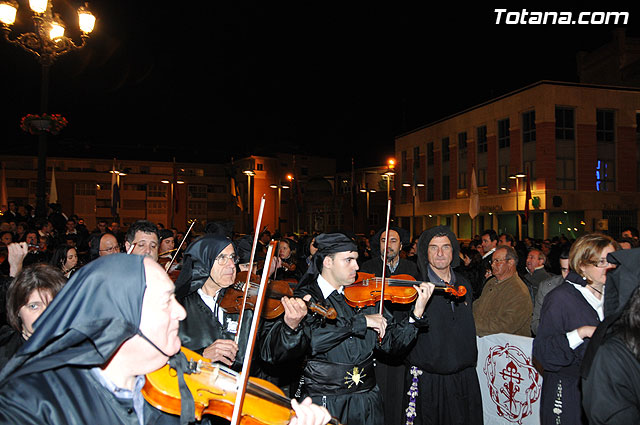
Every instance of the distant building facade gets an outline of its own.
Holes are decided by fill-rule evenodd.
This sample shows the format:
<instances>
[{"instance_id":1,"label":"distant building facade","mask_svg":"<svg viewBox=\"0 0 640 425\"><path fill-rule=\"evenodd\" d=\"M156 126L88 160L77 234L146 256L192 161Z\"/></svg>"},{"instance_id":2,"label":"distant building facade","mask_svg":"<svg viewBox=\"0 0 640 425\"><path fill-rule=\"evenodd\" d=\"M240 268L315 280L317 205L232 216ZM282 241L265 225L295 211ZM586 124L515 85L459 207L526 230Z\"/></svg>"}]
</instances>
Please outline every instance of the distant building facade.
<instances>
[{"instance_id":1,"label":"distant building facade","mask_svg":"<svg viewBox=\"0 0 640 425\"><path fill-rule=\"evenodd\" d=\"M558 236L576 237L585 232L602 229L617 237L621 228L628 225L638 226L640 206L640 139L638 131L640 119L640 89L569 83L542 81L461 112L396 138L396 153L399 163L397 171L399 181L409 183L397 190L395 214L403 226L422 230L437 224L449 225L460 238L470 238L487 228L518 235L539 238ZM469 196L472 174L475 170L480 196L480 214L472 221L469 215ZM524 220L527 178L530 182L529 221ZM527 177L515 177L522 172ZM415 188L417 182L425 186ZM413 188L416 194L414 207Z\"/></svg>"}]
</instances>

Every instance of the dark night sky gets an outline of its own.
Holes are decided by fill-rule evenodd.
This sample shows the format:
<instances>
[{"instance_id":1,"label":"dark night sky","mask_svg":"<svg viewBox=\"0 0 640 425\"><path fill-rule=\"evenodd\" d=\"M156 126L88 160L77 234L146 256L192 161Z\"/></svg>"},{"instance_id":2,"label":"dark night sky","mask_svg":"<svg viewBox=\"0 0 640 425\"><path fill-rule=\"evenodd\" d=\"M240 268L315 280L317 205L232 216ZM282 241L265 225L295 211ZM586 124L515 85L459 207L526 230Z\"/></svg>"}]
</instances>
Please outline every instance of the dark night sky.
<instances>
[{"instance_id":1,"label":"dark night sky","mask_svg":"<svg viewBox=\"0 0 640 425\"><path fill-rule=\"evenodd\" d=\"M51 138L51 155L95 155L124 158L144 157L160 160L223 162L251 154L288 151L336 157L340 168L349 167L353 155L357 167L382 163L393 150L394 136L541 79L577 81L575 57L578 50L591 50L611 40L611 26L563 26L495 25L495 7L505 7L510 10L630 11L628 35L638 36L638 16L626 3L589 6L582 2L546 7L539 3L521 6L490 4L463 6L457 1L435 7L418 2L226 2L175 3L180 10L173 14L164 3L147 1L101 0L89 4L99 22L86 48L60 58L51 70L49 112L62 113L71 122L61 135ZM40 72L35 58L2 40L0 44L0 66L2 106L0 117L0 154L35 154L36 138L20 132L19 121L24 114L39 112Z\"/></svg>"}]
</instances>

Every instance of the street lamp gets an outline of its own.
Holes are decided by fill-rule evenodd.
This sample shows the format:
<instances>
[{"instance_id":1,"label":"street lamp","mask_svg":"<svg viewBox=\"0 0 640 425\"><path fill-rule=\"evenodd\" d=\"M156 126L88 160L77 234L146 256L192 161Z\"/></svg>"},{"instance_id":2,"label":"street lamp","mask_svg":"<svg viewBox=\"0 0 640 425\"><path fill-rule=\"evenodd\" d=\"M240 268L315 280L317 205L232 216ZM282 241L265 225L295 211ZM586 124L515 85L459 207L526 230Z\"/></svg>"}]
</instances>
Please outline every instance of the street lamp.
<instances>
[{"instance_id":1,"label":"street lamp","mask_svg":"<svg viewBox=\"0 0 640 425\"><path fill-rule=\"evenodd\" d=\"M516 239L520 240L522 233L522 219L519 212L519 179L524 179L527 175L523 172L517 172L519 173L509 175L509 179L515 180L516 190L515 199L516 197L516 203L517 225L517 232Z\"/></svg>"},{"instance_id":2,"label":"street lamp","mask_svg":"<svg viewBox=\"0 0 640 425\"><path fill-rule=\"evenodd\" d=\"M407 182L403 183L403 187L412 187L412 218L410 226L410 231L412 241L414 234L415 216L416 204L417 188L426 186L422 183L419 183L414 181L413 184Z\"/></svg>"},{"instance_id":3,"label":"street lamp","mask_svg":"<svg viewBox=\"0 0 640 425\"><path fill-rule=\"evenodd\" d=\"M374 193L377 191L374 189L368 189L368 186L367 188L361 189L360 190L361 193L365 193L366 195L366 204L367 224L369 225L371 221L370 218L370 193Z\"/></svg>"},{"instance_id":4,"label":"street lamp","mask_svg":"<svg viewBox=\"0 0 640 425\"><path fill-rule=\"evenodd\" d=\"M19 46L37 57L42 70L41 86L40 111L43 115L47 113L48 105L49 77L49 69L56 58L69 52L84 47L86 39L93 30L95 23L95 18L86 7L80 7L77 11L80 34L80 43L76 44L73 39L65 35L65 25L58 14L53 12L52 2L48 0L30 0L29 4L32 14L33 32L18 33L14 38L12 28L15 22L19 4L14 0L0 0L0 22L4 37L9 42ZM39 217L46 215L46 167L47 145L47 131L39 131L38 148L37 199L36 212Z\"/></svg>"},{"instance_id":5,"label":"street lamp","mask_svg":"<svg viewBox=\"0 0 640 425\"><path fill-rule=\"evenodd\" d=\"M281 218L280 216L281 212L281 190L284 189L288 189L291 187L287 184L279 183L281 184L272 184L271 183L270 188L277 189L278 191L277 212L277 230L280 230Z\"/></svg>"},{"instance_id":6,"label":"street lamp","mask_svg":"<svg viewBox=\"0 0 640 425\"><path fill-rule=\"evenodd\" d=\"M251 169L247 169L242 172L247 176L247 182L248 186L247 191L247 197L248 213L249 223L247 229L251 230L253 225L252 208L253 203L251 197L251 178L257 174Z\"/></svg>"},{"instance_id":7,"label":"street lamp","mask_svg":"<svg viewBox=\"0 0 640 425\"><path fill-rule=\"evenodd\" d=\"M387 199L391 198L390 197L390 183L391 179L395 174L394 170L395 168L395 159L391 158L387 160L387 171L382 175L383 177L387 182Z\"/></svg>"}]
</instances>

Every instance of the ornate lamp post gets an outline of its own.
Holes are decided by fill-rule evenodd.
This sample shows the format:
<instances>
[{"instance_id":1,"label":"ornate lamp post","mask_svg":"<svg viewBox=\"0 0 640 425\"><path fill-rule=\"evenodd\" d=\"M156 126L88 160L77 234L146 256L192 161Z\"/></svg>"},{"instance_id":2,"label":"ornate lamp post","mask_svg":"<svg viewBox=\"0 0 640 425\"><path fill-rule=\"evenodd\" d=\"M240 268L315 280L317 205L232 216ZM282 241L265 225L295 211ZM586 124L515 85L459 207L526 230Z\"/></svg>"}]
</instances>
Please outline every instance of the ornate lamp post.
<instances>
[{"instance_id":1,"label":"ornate lamp post","mask_svg":"<svg viewBox=\"0 0 640 425\"><path fill-rule=\"evenodd\" d=\"M86 7L81 7L77 10L80 33L80 43L76 44L71 38L65 35L65 26L59 15L53 12L53 6L51 0L29 0L29 5L31 12L32 32L20 32L11 30L15 22L18 4L15 0L1 0L0 5L0 22L4 37L8 41L36 55L40 63L42 72L41 85L40 112L47 115L49 83L49 68L58 57L72 51L83 47L95 24L95 18ZM36 209L37 216L46 216L46 167L47 145L47 131L39 131L38 150L37 202Z\"/></svg>"}]
</instances>

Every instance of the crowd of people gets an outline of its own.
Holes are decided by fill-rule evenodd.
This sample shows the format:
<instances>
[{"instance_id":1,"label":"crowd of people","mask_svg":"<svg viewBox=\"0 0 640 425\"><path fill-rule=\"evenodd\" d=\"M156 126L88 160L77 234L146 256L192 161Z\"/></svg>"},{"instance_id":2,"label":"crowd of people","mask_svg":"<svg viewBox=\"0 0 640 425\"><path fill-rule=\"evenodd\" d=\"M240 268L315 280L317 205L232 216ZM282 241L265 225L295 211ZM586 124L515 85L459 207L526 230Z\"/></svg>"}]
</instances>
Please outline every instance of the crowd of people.
<instances>
[{"instance_id":1,"label":"crowd of people","mask_svg":"<svg viewBox=\"0 0 640 425\"><path fill-rule=\"evenodd\" d=\"M159 369L187 348L235 373L241 370L249 342L253 310L238 311L234 293L243 282L237 278L240 272L269 270L271 281L284 281L290 291L279 295L282 313L261 320L250 375L275 383L291 400L297 423L326 423L333 417L342 424L483 424L482 398L476 371L478 337L500 333L533 337L533 356L544 377L540 415L542 423L622 423L640 413L638 403L602 403L590 380L588 403L583 403L581 365L591 338L604 317L606 275L617 266L610 254L638 246L638 229L626 228L617 240L600 233L585 234L574 241L562 236L551 240L517 239L490 229L464 243L446 226L434 226L412 240L406 230L395 226L358 236L348 232L303 235L260 232L257 236L256 266L249 264L254 235L236 235L228 223L208 223L201 235L190 235L141 219L123 231L117 222L99 221L91 232L79 217L64 215L58 205L52 205L47 218L37 218L12 204L0 224L3 323L0 329L0 423L85 423L98 413L105 423L189 423L197 420L194 413L183 407L180 417L160 411L143 399L144 376ZM384 271L386 277L403 276L415 288L416 300L403 304L387 301L381 311L378 304L354 307L344 292L365 273L380 277ZM603 347L608 352L638 362L639 295L634 294ZM335 319L310 310L310 302L336 313ZM277 241L274 258L262 268L271 241ZM594 362L611 368L620 366L599 355ZM218 423L221 419L207 415L201 423ZM442 290L450 287L464 287L466 294ZM611 376L594 373L598 377L614 387ZM89 407L87 399L94 396L100 400Z\"/></svg>"}]
</instances>

